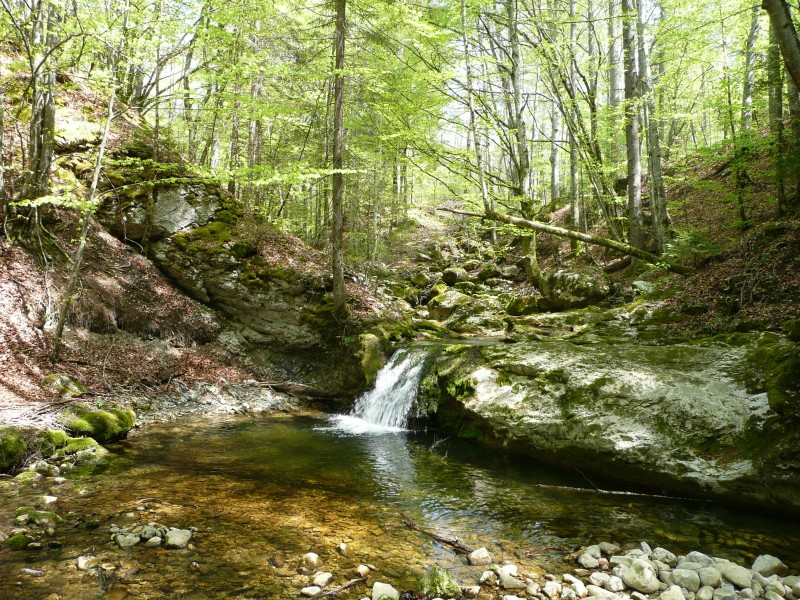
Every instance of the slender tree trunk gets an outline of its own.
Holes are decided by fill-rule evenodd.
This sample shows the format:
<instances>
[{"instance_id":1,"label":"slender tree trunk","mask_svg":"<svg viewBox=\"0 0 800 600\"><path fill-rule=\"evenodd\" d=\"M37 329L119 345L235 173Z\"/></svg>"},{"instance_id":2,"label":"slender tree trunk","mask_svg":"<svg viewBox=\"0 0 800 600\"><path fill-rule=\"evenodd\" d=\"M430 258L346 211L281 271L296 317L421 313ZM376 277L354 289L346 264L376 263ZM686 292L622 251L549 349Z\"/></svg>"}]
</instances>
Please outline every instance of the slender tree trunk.
<instances>
[{"instance_id":1,"label":"slender tree trunk","mask_svg":"<svg viewBox=\"0 0 800 600\"><path fill-rule=\"evenodd\" d=\"M784 140L783 105L783 84L780 51L773 27L770 26L767 68L768 74L769 100L769 110L770 126L772 138L771 143L775 165L775 182L778 207L777 212L779 217L785 216L789 210L788 200L786 192L786 168L784 155L786 150Z\"/></svg>"},{"instance_id":2,"label":"slender tree trunk","mask_svg":"<svg viewBox=\"0 0 800 600\"><path fill-rule=\"evenodd\" d=\"M667 212L665 187L663 179L661 147L659 135L659 124L651 74L645 40L645 28L640 1L637 10L637 22L640 80L642 93L645 99L643 106L643 112L648 152L651 219L656 246L656 253L661 254L665 251L669 238L669 232L670 220Z\"/></svg>"},{"instance_id":3,"label":"slender tree trunk","mask_svg":"<svg viewBox=\"0 0 800 600\"><path fill-rule=\"evenodd\" d=\"M333 286L333 305L334 313L339 319L347 316L347 309L344 282L344 257L343 246L344 224L344 194L343 161L344 121L343 115L344 101L344 72L346 23L345 19L346 7L346 0L336 0L334 100L332 164L333 169L332 182L332 232L331 239Z\"/></svg>"},{"instance_id":4,"label":"slender tree trunk","mask_svg":"<svg viewBox=\"0 0 800 600\"><path fill-rule=\"evenodd\" d=\"M557 210L560 197L560 177L559 160L560 126L560 110L554 101L551 106L551 133L550 156L549 160L551 166L550 189L550 206L552 211Z\"/></svg>"},{"instance_id":5,"label":"slender tree trunk","mask_svg":"<svg viewBox=\"0 0 800 600\"><path fill-rule=\"evenodd\" d=\"M608 7L608 38L609 42L608 53L608 103L613 115L618 115L622 101L624 87L621 83L622 77L622 61L619 28L619 6L620 0L609 0ZM609 150L611 164L615 165L620 162L623 150L618 142L612 141ZM620 169L614 168L615 177L619 177Z\"/></svg>"},{"instance_id":6,"label":"slender tree trunk","mask_svg":"<svg viewBox=\"0 0 800 600\"><path fill-rule=\"evenodd\" d=\"M753 92L755 81L755 47L759 32L760 26L760 7L756 5L752 9L751 23L745 49L745 65L743 81L743 88L741 118L741 128L743 132L751 129L752 123L752 114Z\"/></svg>"},{"instance_id":7,"label":"slender tree trunk","mask_svg":"<svg viewBox=\"0 0 800 600\"><path fill-rule=\"evenodd\" d=\"M787 173L795 187L795 192L793 196L790 196L790 203L796 206L800 204L800 94L797 87L791 79L787 79L787 92L791 122L791 141L788 143L789 147L786 155L788 158L787 163L790 167Z\"/></svg>"},{"instance_id":8,"label":"slender tree trunk","mask_svg":"<svg viewBox=\"0 0 800 600\"><path fill-rule=\"evenodd\" d=\"M100 144L91 184L82 220L79 244L73 262L72 268L58 316L54 338L54 343L50 358L50 363L56 363L59 359L62 344L63 332L70 306L73 300L73 294L79 278L81 265L87 243L88 233L92 215L95 209L95 197L106 146L112 121L114 117L114 107L115 97L113 91L108 104L108 112L103 134Z\"/></svg>"},{"instance_id":9,"label":"slender tree trunk","mask_svg":"<svg viewBox=\"0 0 800 600\"><path fill-rule=\"evenodd\" d=\"M628 234L630 245L641 250L644 246L643 225L641 201L641 156L640 152L638 119L639 115L637 87L636 60L635 20L636 14L632 0L622 0L623 26L623 36L625 92L625 128L627 163L627 185L629 229Z\"/></svg>"},{"instance_id":10,"label":"slender tree trunk","mask_svg":"<svg viewBox=\"0 0 800 600\"><path fill-rule=\"evenodd\" d=\"M776 38L782 54L787 71L796 88L800 88L800 40L791 15L788 2L784 0L762 0L762 7L768 14L775 32Z\"/></svg>"}]
</instances>

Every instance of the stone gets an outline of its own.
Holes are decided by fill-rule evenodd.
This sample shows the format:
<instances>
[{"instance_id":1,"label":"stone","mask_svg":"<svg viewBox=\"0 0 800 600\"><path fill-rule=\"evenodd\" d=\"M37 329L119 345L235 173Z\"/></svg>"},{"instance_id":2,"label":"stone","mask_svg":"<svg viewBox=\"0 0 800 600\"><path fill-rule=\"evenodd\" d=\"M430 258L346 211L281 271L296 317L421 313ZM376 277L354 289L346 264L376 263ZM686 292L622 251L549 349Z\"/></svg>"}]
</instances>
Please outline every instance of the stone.
<instances>
[{"instance_id":1,"label":"stone","mask_svg":"<svg viewBox=\"0 0 800 600\"><path fill-rule=\"evenodd\" d=\"M602 542L597 545L604 556L609 557L619 553L620 547L614 544L607 542Z\"/></svg>"},{"instance_id":2,"label":"stone","mask_svg":"<svg viewBox=\"0 0 800 600\"><path fill-rule=\"evenodd\" d=\"M333 574L329 572L318 572L314 577L312 581L313 586L317 586L323 588L327 586L333 579Z\"/></svg>"},{"instance_id":3,"label":"stone","mask_svg":"<svg viewBox=\"0 0 800 600\"><path fill-rule=\"evenodd\" d=\"M584 548L584 553L598 560L602 557L602 553L600 549L599 545L591 545Z\"/></svg>"},{"instance_id":4,"label":"stone","mask_svg":"<svg viewBox=\"0 0 800 600\"><path fill-rule=\"evenodd\" d=\"M316 569L321 565L321 561L319 557L316 553L312 552L307 552L302 558L302 567L309 569Z\"/></svg>"},{"instance_id":5,"label":"stone","mask_svg":"<svg viewBox=\"0 0 800 600\"><path fill-rule=\"evenodd\" d=\"M166 548L175 549L181 549L187 546L192 536L191 530L185 529L169 528L166 533L164 544Z\"/></svg>"},{"instance_id":6,"label":"stone","mask_svg":"<svg viewBox=\"0 0 800 600\"><path fill-rule=\"evenodd\" d=\"M714 587L706 585L702 587L698 591L696 595L696 600L712 600L714 592Z\"/></svg>"},{"instance_id":7,"label":"stone","mask_svg":"<svg viewBox=\"0 0 800 600\"><path fill-rule=\"evenodd\" d=\"M88 570L96 566L99 561L96 557L83 556L79 556L76 561L76 565L79 570L83 571Z\"/></svg>"},{"instance_id":8,"label":"stone","mask_svg":"<svg viewBox=\"0 0 800 600\"><path fill-rule=\"evenodd\" d=\"M356 568L356 572L360 577L365 578L368 576L371 571L370 568L365 565L361 564Z\"/></svg>"},{"instance_id":9,"label":"stone","mask_svg":"<svg viewBox=\"0 0 800 600\"><path fill-rule=\"evenodd\" d=\"M688 562L694 562L699 564L702 566L713 566L714 562L709 556L703 553L696 551L692 551L686 555L685 560Z\"/></svg>"},{"instance_id":10,"label":"stone","mask_svg":"<svg viewBox=\"0 0 800 600\"><path fill-rule=\"evenodd\" d=\"M766 593L773 592L781 597L785 597L786 593L786 589L782 582L777 581L769 584L766 588Z\"/></svg>"},{"instance_id":11,"label":"stone","mask_svg":"<svg viewBox=\"0 0 800 600\"><path fill-rule=\"evenodd\" d=\"M579 579L569 574L565 574L563 577L563 580L568 583L571 588L575 591L576 595L580 598L586 597L588 593L585 584Z\"/></svg>"},{"instance_id":12,"label":"stone","mask_svg":"<svg viewBox=\"0 0 800 600\"><path fill-rule=\"evenodd\" d=\"M480 586L463 586L461 589L463 596L467 598L477 598L480 594Z\"/></svg>"},{"instance_id":13,"label":"stone","mask_svg":"<svg viewBox=\"0 0 800 600\"><path fill-rule=\"evenodd\" d=\"M659 600L685 600L681 588L677 585L672 585L664 591L659 595Z\"/></svg>"},{"instance_id":14,"label":"stone","mask_svg":"<svg viewBox=\"0 0 800 600\"><path fill-rule=\"evenodd\" d=\"M795 583L794 583L791 588L792 589L792 593L795 597L796 598L800 598L800 581L799 581Z\"/></svg>"},{"instance_id":15,"label":"stone","mask_svg":"<svg viewBox=\"0 0 800 600\"><path fill-rule=\"evenodd\" d=\"M658 547L653 550L651 558L654 561L658 561L662 562L671 567L675 566L677 561L677 557L670 551L660 547Z\"/></svg>"},{"instance_id":16,"label":"stone","mask_svg":"<svg viewBox=\"0 0 800 600\"><path fill-rule=\"evenodd\" d=\"M386 583L380 582L374 582L372 590L371 600L399 600L400 596L399 592L392 586Z\"/></svg>"},{"instance_id":17,"label":"stone","mask_svg":"<svg viewBox=\"0 0 800 600\"><path fill-rule=\"evenodd\" d=\"M660 583L656 572L652 565L646 560L639 558L634 558L629 566L623 565L620 572L620 577L627 586L635 590L645 593L654 593L660 590Z\"/></svg>"},{"instance_id":18,"label":"stone","mask_svg":"<svg viewBox=\"0 0 800 600\"><path fill-rule=\"evenodd\" d=\"M484 546L475 550L468 555L468 561L470 565L475 566L481 566L490 565L492 561L488 551Z\"/></svg>"},{"instance_id":19,"label":"stone","mask_svg":"<svg viewBox=\"0 0 800 600\"><path fill-rule=\"evenodd\" d=\"M306 597L312 597L316 596L321 592L321 588L317 586L309 586L301 589L300 594Z\"/></svg>"},{"instance_id":20,"label":"stone","mask_svg":"<svg viewBox=\"0 0 800 600\"><path fill-rule=\"evenodd\" d=\"M754 590L750 588L744 588L738 592L738 598L746 600L754 600L755 596Z\"/></svg>"},{"instance_id":21,"label":"stone","mask_svg":"<svg viewBox=\"0 0 800 600\"><path fill-rule=\"evenodd\" d=\"M140 539L138 535L127 533L120 533L113 536L113 541L122 549L127 549L132 547L139 543Z\"/></svg>"},{"instance_id":22,"label":"stone","mask_svg":"<svg viewBox=\"0 0 800 600\"><path fill-rule=\"evenodd\" d=\"M717 562L716 566L723 578L736 586L740 588L749 588L752 584L752 575L749 570L741 566L726 560L721 560Z\"/></svg>"},{"instance_id":23,"label":"stone","mask_svg":"<svg viewBox=\"0 0 800 600\"><path fill-rule=\"evenodd\" d=\"M766 577L768 577L774 574L783 575L788 572L788 567L779 558L766 554L757 557L752 566L752 570Z\"/></svg>"},{"instance_id":24,"label":"stone","mask_svg":"<svg viewBox=\"0 0 800 600\"><path fill-rule=\"evenodd\" d=\"M587 588L588 596L591 597L599 598L603 600L616 600L616 594L601 587L593 585L588 585Z\"/></svg>"},{"instance_id":25,"label":"stone","mask_svg":"<svg viewBox=\"0 0 800 600\"><path fill-rule=\"evenodd\" d=\"M625 588L625 583L620 577L612 575L609 578L605 586L604 587L608 590L615 593L622 592Z\"/></svg>"},{"instance_id":26,"label":"stone","mask_svg":"<svg viewBox=\"0 0 800 600\"><path fill-rule=\"evenodd\" d=\"M470 297L455 290L449 289L431 299L427 305L428 311L431 318L440 321L448 318L460 307L467 305L471 303Z\"/></svg>"},{"instance_id":27,"label":"stone","mask_svg":"<svg viewBox=\"0 0 800 600\"><path fill-rule=\"evenodd\" d=\"M577 600L578 597L574 589L570 588L572 587L563 586L561 591L560 598L562 600Z\"/></svg>"},{"instance_id":28,"label":"stone","mask_svg":"<svg viewBox=\"0 0 800 600\"><path fill-rule=\"evenodd\" d=\"M605 587L609 580L610 576L609 574L601 572L592 572L589 577L589 582L593 585L600 587Z\"/></svg>"},{"instance_id":29,"label":"stone","mask_svg":"<svg viewBox=\"0 0 800 600\"><path fill-rule=\"evenodd\" d=\"M496 572L492 570L487 570L482 573L479 582L479 584L493 587L497 586L499 581L498 576Z\"/></svg>"},{"instance_id":30,"label":"stone","mask_svg":"<svg viewBox=\"0 0 800 600\"><path fill-rule=\"evenodd\" d=\"M453 286L459 282L465 281L469 278L469 274L464 268L458 267L452 267L445 269L442 275L442 280L449 286Z\"/></svg>"},{"instance_id":31,"label":"stone","mask_svg":"<svg viewBox=\"0 0 800 600\"><path fill-rule=\"evenodd\" d=\"M692 592L697 592L701 586L701 582L698 571L683 569L674 569L671 574L673 584Z\"/></svg>"},{"instance_id":32,"label":"stone","mask_svg":"<svg viewBox=\"0 0 800 600\"><path fill-rule=\"evenodd\" d=\"M558 598L561 594L562 590L562 586L560 583L553 581L547 581L544 585L542 589L544 595L551 599Z\"/></svg>"},{"instance_id":33,"label":"stone","mask_svg":"<svg viewBox=\"0 0 800 600\"><path fill-rule=\"evenodd\" d=\"M642 541L640 544L640 549L645 557L649 558L648 559L652 557L652 549L647 542Z\"/></svg>"},{"instance_id":34,"label":"stone","mask_svg":"<svg viewBox=\"0 0 800 600\"><path fill-rule=\"evenodd\" d=\"M43 570L28 568L22 568L20 572L24 575L27 575L33 577L41 577L45 575L45 573Z\"/></svg>"},{"instance_id":35,"label":"stone","mask_svg":"<svg viewBox=\"0 0 800 600\"><path fill-rule=\"evenodd\" d=\"M612 566L616 566L621 565L629 566L633 562L633 558L628 556L614 555L610 557L609 561Z\"/></svg>"},{"instance_id":36,"label":"stone","mask_svg":"<svg viewBox=\"0 0 800 600\"><path fill-rule=\"evenodd\" d=\"M722 576L718 569L711 567L704 567L696 571L700 579L701 586L709 586L713 588L719 587L722 582Z\"/></svg>"},{"instance_id":37,"label":"stone","mask_svg":"<svg viewBox=\"0 0 800 600\"><path fill-rule=\"evenodd\" d=\"M156 535L146 539L148 540L142 545L147 548L154 548L159 547L163 544L163 540L160 536Z\"/></svg>"},{"instance_id":38,"label":"stone","mask_svg":"<svg viewBox=\"0 0 800 600\"><path fill-rule=\"evenodd\" d=\"M499 584L501 588L511 590L523 590L527 587L526 583L516 578L512 575L501 570L498 573Z\"/></svg>"},{"instance_id":39,"label":"stone","mask_svg":"<svg viewBox=\"0 0 800 600\"><path fill-rule=\"evenodd\" d=\"M597 559L588 553L584 553L578 557L578 564L587 569L595 569L599 567L599 563Z\"/></svg>"},{"instance_id":40,"label":"stone","mask_svg":"<svg viewBox=\"0 0 800 600\"><path fill-rule=\"evenodd\" d=\"M784 597L781 595L772 590L767 590L764 596L765 600L783 600Z\"/></svg>"}]
</instances>

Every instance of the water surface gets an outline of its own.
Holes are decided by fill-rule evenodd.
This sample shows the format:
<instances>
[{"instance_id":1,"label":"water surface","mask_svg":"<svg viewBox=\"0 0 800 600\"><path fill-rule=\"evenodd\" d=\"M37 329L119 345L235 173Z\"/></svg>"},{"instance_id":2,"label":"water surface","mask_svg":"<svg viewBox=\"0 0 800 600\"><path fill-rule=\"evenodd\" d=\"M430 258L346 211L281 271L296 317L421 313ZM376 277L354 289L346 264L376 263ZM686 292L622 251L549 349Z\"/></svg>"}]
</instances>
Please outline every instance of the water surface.
<instances>
[{"instance_id":1,"label":"water surface","mask_svg":"<svg viewBox=\"0 0 800 600\"><path fill-rule=\"evenodd\" d=\"M451 569L462 584L475 584L482 568L466 566L465 559L402 524L403 513L427 530L460 537L467 546L487 546L496 562L514 561L524 574L542 566L552 572L568 572L558 549L606 540L625 546L644 540L680 553L696 549L748 565L757 554L767 552L780 557L796 570L800 567L800 525L777 518L735 511L713 503L617 493L600 493L592 486L607 487L604 482L590 482L577 471L565 471L425 433L353 429L351 421L322 416L192 419L149 427L111 448L110 464L90 478L74 480L55 490L55 511L69 520L54 533L62 547L34 552L3 552L0 556L0 598L44 598L53 592L72 598L291 598L310 582L308 574L298 573L299 559L308 550L319 554L340 585L350 579L357 564L371 563L379 568L376 578L410 590L423 569L437 563ZM108 526L153 522L170 526L198 528L190 548L183 550L145 549L119 550L110 540ZM43 493L41 488L2 500L1 522L11 522L14 508ZM96 556L102 567L93 571L77 571L77 556ZM45 571L43 578L19 575L23 566ZM367 591L363 585L339 597L360 599Z\"/></svg>"}]
</instances>

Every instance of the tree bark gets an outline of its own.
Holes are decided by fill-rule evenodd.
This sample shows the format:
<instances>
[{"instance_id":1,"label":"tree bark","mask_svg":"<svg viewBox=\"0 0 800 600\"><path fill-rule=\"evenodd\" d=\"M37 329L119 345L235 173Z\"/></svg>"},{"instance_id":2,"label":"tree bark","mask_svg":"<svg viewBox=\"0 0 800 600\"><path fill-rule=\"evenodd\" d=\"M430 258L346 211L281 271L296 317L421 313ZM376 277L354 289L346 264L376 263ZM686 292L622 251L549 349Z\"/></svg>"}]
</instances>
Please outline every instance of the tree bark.
<instances>
[{"instance_id":1,"label":"tree bark","mask_svg":"<svg viewBox=\"0 0 800 600\"><path fill-rule=\"evenodd\" d=\"M641 154L639 142L639 133L638 120L639 114L637 86L636 59L636 46L634 28L636 14L631 0L622 0L623 24L623 36L625 95L625 134L626 140L628 217L629 223L628 238L631 245L640 249L644 247L643 225L641 201Z\"/></svg>"},{"instance_id":2,"label":"tree bark","mask_svg":"<svg viewBox=\"0 0 800 600\"><path fill-rule=\"evenodd\" d=\"M784 0L763 0L762 7L768 14L775 33L778 44L781 50L786 68L796 88L800 89L800 40L791 15L788 3Z\"/></svg>"},{"instance_id":3,"label":"tree bark","mask_svg":"<svg viewBox=\"0 0 800 600\"><path fill-rule=\"evenodd\" d=\"M760 27L760 10L758 6L754 6L752 9L751 23L745 49L745 66L743 80L743 89L741 115L741 129L743 132L749 130L752 125L752 114L753 92L755 81L755 45L757 40Z\"/></svg>"},{"instance_id":4,"label":"tree bark","mask_svg":"<svg viewBox=\"0 0 800 600\"><path fill-rule=\"evenodd\" d=\"M786 168L784 156L785 150L783 114L783 84L780 51L775 34L774 28L770 26L767 62L767 68L769 95L769 114L771 134L771 142L775 171L775 180L777 201L778 205L777 212L779 217L786 215L789 210L785 181L785 174Z\"/></svg>"},{"instance_id":5,"label":"tree bark","mask_svg":"<svg viewBox=\"0 0 800 600\"><path fill-rule=\"evenodd\" d=\"M335 37L334 113L333 117L332 180L332 231L331 238L333 289L333 304L334 314L339 318L347 317L347 309L344 282L344 260L343 253L344 209L343 153L344 123L343 115L344 93L344 75L346 20L346 0L336 0Z\"/></svg>"}]
</instances>

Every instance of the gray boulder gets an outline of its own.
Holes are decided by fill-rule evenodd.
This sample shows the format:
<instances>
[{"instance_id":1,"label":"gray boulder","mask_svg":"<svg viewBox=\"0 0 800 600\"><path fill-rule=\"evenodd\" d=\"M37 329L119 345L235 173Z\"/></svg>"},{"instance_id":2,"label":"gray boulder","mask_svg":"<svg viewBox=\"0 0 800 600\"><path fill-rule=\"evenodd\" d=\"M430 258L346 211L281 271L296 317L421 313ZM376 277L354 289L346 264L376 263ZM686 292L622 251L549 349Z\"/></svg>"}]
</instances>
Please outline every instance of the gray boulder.
<instances>
[{"instance_id":1,"label":"gray boulder","mask_svg":"<svg viewBox=\"0 0 800 600\"><path fill-rule=\"evenodd\" d=\"M654 568L650 562L644 559L638 558L632 560L630 566L622 565L620 571L620 577L627 586L637 591L648 594L654 593L660 590L660 582Z\"/></svg>"},{"instance_id":2,"label":"gray boulder","mask_svg":"<svg viewBox=\"0 0 800 600\"><path fill-rule=\"evenodd\" d=\"M167 530L164 544L166 548L175 549L181 549L187 546L192 536L192 532L190 530L184 529L171 528Z\"/></svg>"},{"instance_id":3,"label":"gray boulder","mask_svg":"<svg viewBox=\"0 0 800 600\"><path fill-rule=\"evenodd\" d=\"M607 275L601 269L589 268L570 271L560 270L547 274L543 283L542 292L548 308L552 310L564 310L574 308L581 308L601 301L609 296L611 289Z\"/></svg>"},{"instance_id":4,"label":"gray boulder","mask_svg":"<svg viewBox=\"0 0 800 600\"><path fill-rule=\"evenodd\" d=\"M768 577L774 574L783 575L788 572L788 567L779 558L766 554L757 557L752 566L752 570L757 572L766 577Z\"/></svg>"}]
</instances>

